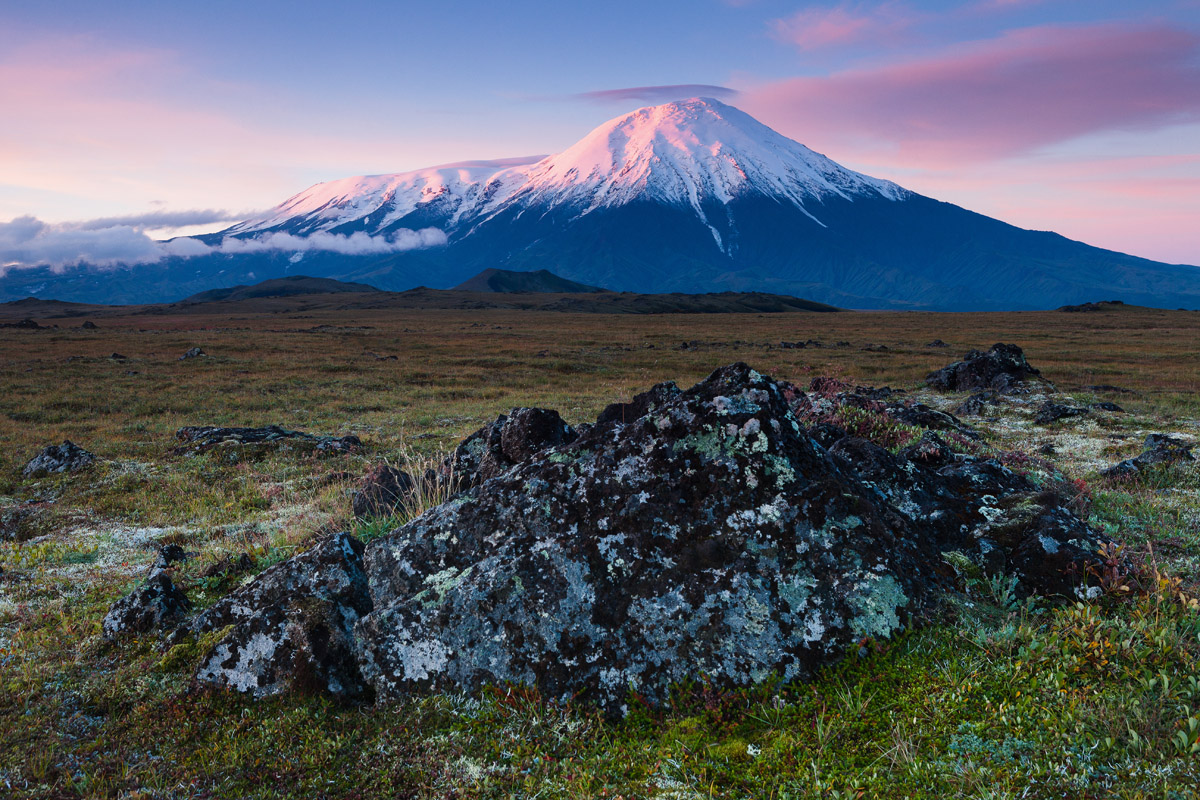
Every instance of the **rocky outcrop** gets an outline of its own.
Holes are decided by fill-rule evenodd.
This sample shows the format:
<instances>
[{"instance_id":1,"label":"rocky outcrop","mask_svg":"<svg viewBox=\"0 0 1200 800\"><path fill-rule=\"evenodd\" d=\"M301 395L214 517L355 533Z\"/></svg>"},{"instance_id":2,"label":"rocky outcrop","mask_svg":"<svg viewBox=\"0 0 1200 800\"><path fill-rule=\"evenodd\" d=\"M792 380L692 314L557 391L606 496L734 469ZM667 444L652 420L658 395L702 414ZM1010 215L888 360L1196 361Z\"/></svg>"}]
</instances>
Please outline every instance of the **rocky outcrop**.
<instances>
[{"instance_id":1,"label":"rocky outcrop","mask_svg":"<svg viewBox=\"0 0 1200 800\"><path fill-rule=\"evenodd\" d=\"M1164 434L1149 434L1144 441L1142 453L1135 457L1121 461L1103 472L1106 477L1115 478L1132 478L1152 466L1195 460L1191 452L1194 446L1178 438Z\"/></svg>"},{"instance_id":2,"label":"rocky outcrop","mask_svg":"<svg viewBox=\"0 0 1200 800\"><path fill-rule=\"evenodd\" d=\"M358 437L351 435L342 437L322 436L286 429L275 424L257 428L239 427L192 426L181 428L176 432L176 439L181 443L173 452L193 455L221 449L225 455L234 460L249 457L260 457L268 452L280 449L290 449L309 454L331 454L353 452L361 448L362 444Z\"/></svg>"},{"instance_id":3,"label":"rocky outcrop","mask_svg":"<svg viewBox=\"0 0 1200 800\"><path fill-rule=\"evenodd\" d=\"M197 682L226 687L260 696L292 690L325 692L344 699L358 698L370 692L359 672L353 633L354 624L372 607L362 563L363 544L346 533L337 533L322 540L317 546L271 568L216 603L174 634L176 639L188 632L195 635L232 627L204 658L195 676Z\"/></svg>"},{"instance_id":4,"label":"rocky outcrop","mask_svg":"<svg viewBox=\"0 0 1200 800\"><path fill-rule=\"evenodd\" d=\"M187 597L174 583L167 573L155 569L144 584L112 605L102 622L102 635L105 639L113 641L129 636L146 634L158 630L164 630L184 616L192 607Z\"/></svg>"},{"instance_id":5,"label":"rocky outcrop","mask_svg":"<svg viewBox=\"0 0 1200 800\"><path fill-rule=\"evenodd\" d=\"M971 350L962 359L926 376L926 385L940 391L967 391L976 392L990 390L1003 394L1027 393L1034 383L1052 389L1052 385L1042 379L1040 371L1028 364L1021 347L1011 344L997 343L987 351Z\"/></svg>"},{"instance_id":6,"label":"rocky outcrop","mask_svg":"<svg viewBox=\"0 0 1200 800\"><path fill-rule=\"evenodd\" d=\"M457 485L464 488L474 486L500 474L544 449L572 441L577 437L577 433L561 419L557 411L537 408L515 408L507 415L501 415L495 420L467 437L454 451L443 470Z\"/></svg>"},{"instance_id":7,"label":"rocky outcrop","mask_svg":"<svg viewBox=\"0 0 1200 800\"><path fill-rule=\"evenodd\" d=\"M39 477L54 473L65 473L79 471L92 465L95 461L94 455L67 439L60 445L48 446L26 464L22 472L24 477Z\"/></svg>"},{"instance_id":8,"label":"rocky outcrop","mask_svg":"<svg viewBox=\"0 0 1200 800\"><path fill-rule=\"evenodd\" d=\"M402 504L407 496L413 491L414 485L412 478L404 471L386 464L375 466L361 479L353 497L352 506L353 513L356 518L382 517L392 515Z\"/></svg>"},{"instance_id":9,"label":"rocky outcrop","mask_svg":"<svg viewBox=\"0 0 1200 800\"><path fill-rule=\"evenodd\" d=\"M898 454L843 432L820 445L796 417L797 391L740 364L725 367L684 393L669 383L608 409L573 441L539 451L367 547L365 561L374 609L357 624L362 674L383 697L437 688L468 689L508 681L536 685L547 699L582 698L618 714L631 688L651 702L664 699L672 682L702 674L721 685L748 685L775 673L789 680L839 657L852 642L891 636L929 609L950 580L940 554L950 549L1019 578L1023 591L1074 595L1084 566L1096 562L1097 538L1069 508L1067 497L994 461L962 456L929 431Z\"/></svg>"}]
</instances>

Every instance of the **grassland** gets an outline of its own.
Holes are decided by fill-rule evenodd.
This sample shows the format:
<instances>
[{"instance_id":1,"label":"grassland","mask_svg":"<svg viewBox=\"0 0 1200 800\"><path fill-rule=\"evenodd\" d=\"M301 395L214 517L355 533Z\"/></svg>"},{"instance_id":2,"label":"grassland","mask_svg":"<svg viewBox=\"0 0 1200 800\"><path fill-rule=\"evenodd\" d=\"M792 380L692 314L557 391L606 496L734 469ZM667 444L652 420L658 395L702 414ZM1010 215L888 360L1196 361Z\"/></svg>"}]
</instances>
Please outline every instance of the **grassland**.
<instances>
[{"instance_id":1,"label":"grassland","mask_svg":"<svg viewBox=\"0 0 1200 800\"><path fill-rule=\"evenodd\" d=\"M105 316L89 331L76 319L41 320L58 329L0 331L0 505L35 510L20 541L0 542L0 795L16 797L414 797L659 797L1195 797L1200 773L1200 619L1194 600L1200 563L1200 472L1194 463L1161 469L1133 484L1100 479L1100 468L1135 452L1148 431L1200 435L1200 313L1125 308L1095 313L945 314L904 313L624 316L504 311L272 309L226 305L219 314ZM622 723L606 723L585 708L553 707L520 687L501 687L480 697L436 696L376 707L340 707L322 698L293 696L261 702L188 688L197 645L162 652L152 639L116 647L101 642L98 625L108 605L141 579L159 543L174 541L199 554L182 572L191 598L203 606L239 580L201 574L221 556L249 553L258 570L308 545L320 532L349 527L351 479L373 463L433 455L514 405L556 407L572 424L590 420L604 406L665 379L688 385L722 364L742 360L773 376L804 384L814 374L916 390L925 374L972 348L1014 341L1058 388L1081 401L1114 400L1130 412L1040 427L1020 407L981 422L993 446L1051 460L1078 484L1092 523L1124 543L1129 564L1110 575L1108 594L1084 605L1016 601L1005 584L964 575L961 596L946 604L941 620L845 661L810 682L729 693L698 683L682 687L666 708L639 708ZM256 461L171 454L174 430L185 425L272 424L325 434L357 434L367 445L364 454L314 460L284 451ZM98 455L98 465L75 476L24 479L20 467L42 446L69 438ZM812 339L824 346L781 350L779 343ZM178 360L193 345L208 357Z\"/></svg>"}]
</instances>

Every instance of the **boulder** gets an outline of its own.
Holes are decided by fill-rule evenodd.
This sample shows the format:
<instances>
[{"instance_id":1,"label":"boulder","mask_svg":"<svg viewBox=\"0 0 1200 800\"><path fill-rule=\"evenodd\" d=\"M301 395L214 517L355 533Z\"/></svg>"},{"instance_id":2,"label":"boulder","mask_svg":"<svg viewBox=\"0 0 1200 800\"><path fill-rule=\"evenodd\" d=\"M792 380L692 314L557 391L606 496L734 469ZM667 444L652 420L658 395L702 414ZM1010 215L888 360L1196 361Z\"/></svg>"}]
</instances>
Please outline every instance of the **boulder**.
<instances>
[{"instance_id":1,"label":"boulder","mask_svg":"<svg viewBox=\"0 0 1200 800\"><path fill-rule=\"evenodd\" d=\"M1039 371L1028 363L1020 347L1012 344L997 343L987 351L971 350L962 359L926 376L926 385L940 391L977 391L993 390L1003 394L1023 393L1030 390L1032 382L1038 381L1049 388L1053 387L1043 380Z\"/></svg>"},{"instance_id":2,"label":"boulder","mask_svg":"<svg viewBox=\"0 0 1200 800\"><path fill-rule=\"evenodd\" d=\"M515 408L507 415L499 415L495 421L474 432L459 445L441 470L460 487L470 487L503 473L518 463L547 448L572 441L577 437L577 432L563 421L557 411L537 408Z\"/></svg>"},{"instance_id":3,"label":"boulder","mask_svg":"<svg viewBox=\"0 0 1200 800\"><path fill-rule=\"evenodd\" d=\"M1171 464L1195 459L1191 452L1194 446L1178 438L1164 434L1149 434L1144 441L1142 453L1130 459L1126 459L1105 470L1102 475L1112 478L1131 478L1151 466L1161 464Z\"/></svg>"},{"instance_id":4,"label":"boulder","mask_svg":"<svg viewBox=\"0 0 1200 800\"><path fill-rule=\"evenodd\" d=\"M944 348L948 348L950 345L942 340L940 339L934 339L925 345L926 348L933 348L937 349Z\"/></svg>"},{"instance_id":5,"label":"boulder","mask_svg":"<svg viewBox=\"0 0 1200 800\"><path fill-rule=\"evenodd\" d=\"M363 544L343 531L321 540L315 547L274 566L214 604L173 635L176 640L185 633L197 635L231 626L230 630L204 658L194 677L198 683L227 687L259 697L290 690L317 691L345 699L358 698L370 693L357 668L353 629L360 617L372 608L362 561Z\"/></svg>"},{"instance_id":6,"label":"boulder","mask_svg":"<svg viewBox=\"0 0 1200 800\"><path fill-rule=\"evenodd\" d=\"M102 622L102 636L111 642L127 636L146 634L156 630L163 630L186 614L192 607L187 597L173 582L167 573L155 570L144 584L112 605Z\"/></svg>"},{"instance_id":7,"label":"boulder","mask_svg":"<svg viewBox=\"0 0 1200 800\"><path fill-rule=\"evenodd\" d=\"M536 453L367 546L365 560L373 608L357 625L362 675L384 697L432 689L470 690L507 681L535 685L548 700L579 698L619 715L631 688L651 703L664 700L672 683L703 674L717 685L745 687L776 673L785 680L809 674L865 639L889 637L923 616L951 581L940 553L953 549L990 564L994 549L1025 591L1074 595L1079 579L1067 566L1098 564L1098 538L1070 511L1067 497L993 461L958 455L932 433L898 454L851 436L829 436L830 447L819 445L795 416L796 391L740 363L720 369L685 393L667 384L607 410L577 438Z\"/></svg>"},{"instance_id":8,"label":"boulder","mask_svg":"<svg viewBox=\"0 0 1200 800\"><path fill-rule=\"evenodd\" d=\"M966 416L982 416L988 406L1000 404L1000 395L997 391L988 390L971 394L964 402L954 409L956 413Z\"/></svg>"},{"instance_id":9,"label":"boulder","mask_svg":"<svg viewBox=\"0 0 1200 800\"><path fill-rule=\"evenodd\" d=\"M202 357L206 357L208 355L199 347L192 347L183 354L179 359L181 361Z\"/></svg>"},{"instance_id":10,"label":"boulder","mask_svg":"<svg viewBox=\"0 0 1200 800\"><path fill-rule=\"evenodd\" d=\"M353 497L353 513L356 518L380 517L392 515L412 491L414 487L413 479L405 472L390 465L383 464L375 467L363 477Z\"/></svg>"},{"instance_id":11,"label":"boulder","mask_svg":"<svg viewBox=\"0 0 1200 800\"><path fill-rule=\"evenodd\" d=\"M67 439L60 445L52 445L45 448L25 465L22 474L26 477L38 477L53 473L65 473L79 471L92 465L95 460L94 455L86 450Z\"/></svg>"}]
</instances>

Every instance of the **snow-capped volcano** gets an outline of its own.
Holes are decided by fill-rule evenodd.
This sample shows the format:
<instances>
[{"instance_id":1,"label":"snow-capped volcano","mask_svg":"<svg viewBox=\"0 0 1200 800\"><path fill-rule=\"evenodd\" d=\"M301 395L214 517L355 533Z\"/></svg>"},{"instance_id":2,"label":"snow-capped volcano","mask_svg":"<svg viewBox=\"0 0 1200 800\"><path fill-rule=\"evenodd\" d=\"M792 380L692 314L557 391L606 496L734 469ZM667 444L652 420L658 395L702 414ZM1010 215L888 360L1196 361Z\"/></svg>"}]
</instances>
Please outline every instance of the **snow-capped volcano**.
<instances>
[{"instance_id":1,"label":"snow-capped volcano","mask_svg":"<svg viewBox=\"0 0 1200 800\"><path fill-rule=\"evenodd\" d=\"M1200 269L1166 265L1070 241L1056 234L1023 230L847 169L723 102L698 98L640 109L608 121L557 155L451 164L398 174L355 177L317 184L265 214L201 239L205 254L99 273L82 268L73 273L25 270L0 277L0 297L40 296L93 301L147 302L173 299L211 289L296 274L372 284L383 289L450 288L487 269L552 273L578 283L637 292L763 291L855 308L994 309L1049 308L1104 298L1146 305L1200 307Z\"/></svg>"},{"instance_id":2,"label":"snow-capped volcano","mask_svg":"<svg viewBox=\"0 0 1200 800\"><path fill-rule=\"evenodd\" d=\"M385 233L415 212L425 211L453 237L465 223L471 228L512 207L569 208L576 219L597 210L646 201L690 209L708 226L719 246L723 238L707 218L714 206L723 208L735 200L757 195L788 203L820 223L820 218L805 206L833 195L840 198L868 197L900 200L910 193L895 184L854 172L767 127L744 112L710 98L695 98L637 110L606 122L562 153L548 157L455 163L394 175L362 176L319 184L293 197L261 217L236 225L225 233L236 236L279 230L297 234L354 229Z\"/></svg>"}]
</instances>

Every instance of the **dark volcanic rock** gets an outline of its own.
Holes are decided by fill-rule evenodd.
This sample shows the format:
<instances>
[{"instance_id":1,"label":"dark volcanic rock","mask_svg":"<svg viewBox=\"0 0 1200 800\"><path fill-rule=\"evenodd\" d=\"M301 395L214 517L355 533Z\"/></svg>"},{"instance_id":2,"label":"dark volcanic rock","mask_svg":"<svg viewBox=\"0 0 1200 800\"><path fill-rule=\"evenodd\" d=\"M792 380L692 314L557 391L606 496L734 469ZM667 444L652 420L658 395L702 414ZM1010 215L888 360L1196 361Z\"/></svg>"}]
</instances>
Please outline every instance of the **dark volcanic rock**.
<instances>
[{"instance_id":1,"label":"dark volcanic rock","mask_svg":"<svg viewBox=\"0 0 1200 800\"><path fill-rule=\"evenodd\" d=\"M1063 405L1052 401L1045 401L1038 409L1034 419L1035 424L1045 425L1063 419L1088 415L1090 412L1088 408Z\"/></svg>"},{"instance_id":2,"label":"dark volcanic rock","mask_svg":"<svg viewBox=\"0 0 1200 800\"><path fill-rule=\"evenodd\" d=\"M1071 594L1077 584L1067 567L1095 563L1097 539L1069 509L1066 498L993 461L957 455L931 433L899 455L849 435L836 438L829 450L817 444L792 411L796 390L738 363L721 369L688 391L661 387L607 412L574 441L542 451L369 545L365 559L374 609L358 625L363 674L384 697L433 688L473 689L507 681L536 685L549 699L583 698L617 714L631 688L651 702L663 700L672 682L703 674L718 685L751 685L774 673L790 680L838 657L854 642L895 633L932 606L949 577L940 554L949 549L1007 565L1026 591Z\"/></svg>"},{"instance_id":3,"label":"dark volcanic rock","mask_svg":"<svg viewBox=\"0 0 1200 800\"><path fill-rule=\"evenodd\" d=\"M326 537L315 547L269 569L192 620L184 630L199 634L233 625L233 629L215 645L196 672L196 681L263 696L293 689L325 692L348 699L369 693L356 664L353 626L372 606L361 562L363 545L345 532Z\"/></svg>"},{"instance_id":4,"label":"dark volcanic rock","mask_svg":"<svg viewBox=\"0 0 1200 800\"><path fill-rule=\"evenodd\" d=\"M989 405L995 405L999 403L999 393L994 391L988 390L989 391L978 392L972 395L955 409L956 412L965 416L981 416Z\"/></svg>"},{"instance_id":5,"label":"dark volcanic rock","mask_svg":"<svg viewBox=\"0 0 1200 800\"><path fill-rule=\"evenodd\" d=\"M977 350L969 351L962 359L926 376L926 385L941 391L970 391L993 390L1003 394L1021 393L1028 390L1028 383L1035 380L1043 382L1040 372L1028 363L1020 347L1011 344L997 343L985 353Z\"/></svg>"},{"instance_id":6,"label":"dark volcanic rock","mask_svg":"<svg viewBox=\"0 0 1200 800\"><path fill-rule=\"evenodd\" d=\"M25 465L22 474L27 477L34 477L54 473L74 472L91 466L96 458L88 451L66 439L62 445L53 445L45 448Z\"/></svg>"},{"instance_id":7,"label":"dark volcanic rock","mask_svg":"<svg viewBox=\"0 0 1200 800\"><path fill-rule=\"evenodd\" d=\"M236 456L240 454L255 455L280 447L292 447L306 452L327 454L352 452L362 447L362 442L355 436L351 435L342 437L320 436L271 425L257 428L238 427L189 426L176 431L176 439L182 443L174 452L194 454L204 453L219 447L230 449L231 455Z\"/></svg>"},{"instance_id":8,"label":"dark volcanic rock","mask_svg":"<svg viewBox=\"0 0 1200 800\"><path fill-rule=\"evenodd\" d=\"M157 630L165 629L169 624L179 619L192 607L185 594L177 587L166 573L154 571L144 584L112 605L102 623L102 634L104 638L113 641L131 635L145 634Z\"/></svg>"},{"instance_id":9,"label":"dark volcanic rock","mask_svg":"<svg viewBox=\"0 0 1200 800\"><path fill-rule=\"evenodd\" d=\"M375 467L362 478L353 498L353 513L356 518L388 516L394 513L413 489L414 485L411 477L405 472L389 465L383 464Z\"/></svg>"},{"instance_id":10,"label":"dark volcanic rock","mask_svg":"<svg viewBox=\"0 0 1200 800\"><path fill-rule=\"evenodd\" d=\"M10 328L36 330L44 328L35 321L31 319L24 319L15 323L0 323L0 328Z\"/></svg>"},{"instance_id":11,"label":"dark volcanic rock","mask_svg":"<svg viewBox=\"0 0 1200 800\"><path fill-rule=\"evenodd\" d=\"M1146 468L1158 464L1170 464L1195 459L1191 452L1194 446L1178 438L1163 434L1149 434L1144 441L1142 453L1135 457L1121 461L1103 472L1106 477L1126 478L1133 477Z\"/></svg>"},{"instance_id":12,"label":"dark volcanic rock","mask_svg":"<svg viewBox=\"0 0 1200 800\"><path fill-rule=\"evenodd\" d=\"M1089 404L1089 408L1095 410L1101 410L1116 413L1125 413L1125 411L1122 407L1115 403L1106 401Z\"/></svg>"},{"instance_id":13,"label":"dark volcanic rock","mask_svg":"<svg viewBox=\"0 0 1200 800\"><path fill-rule=\"evenodd\" d=\"M500 474L544 449L572 441L577 437L577 433L561 419L557 411L537 408L516 408L473 433L459 445L450 458L446 469L458 485L465 488L476 485Z\"/></svg>"},{"instance_id":14,"label":"dark volcanic rock","mask_svg":"<svg viewBox=\"0 0 1200 800\"><path fill-rule=\"evenodd\" d=\"M193 347L186 351L179 359L180 361L201 357L205 357L208 355L199 347Z\"/></svg>"},{"instance_id":15,"label":"dark volcanic rock","mask_svg":"<svg viewBox=\"0 0 1200 800\"><path fill-rule=\"evenodd\" d=\"M942 340L940 339L935 339L924 346L930 348L948 348L950 345Z\"/></svg>"},{"instance_id":16,"label":"dark volcanic rock","mask_svg":"<svg viewBox=\"0 0 1200 800\"><path fill-rule=\"evenodd\" d=\"M953 415L933 408L925 404L909 402L888 404L884 410L887 415L903 423L932 430L947 431L952 431L971 438L979 438L979 433Z\"/></svg>"},{"instance_id":17,"label":"dark volcanic rock","mask_svg":"<svg viewBox=\"0 0 1200 800\"><path fill-rule=\"evenodd\" d=\"M80 327L86 330L95 330L98 326L94 323L89 320L83 322Z\"/></svg>"},{"instance_id":18,"label":"dark volcanic rock","mask_svg":"<svg viewBox=\"0 0 1200 800\"><path fill-rule=\"evenodd\" d=\"M170 543L160 547L156 559L151 568L151 576L161 571L170 569L191 557L179 544Z\"/></svg>"}]
</instances>

